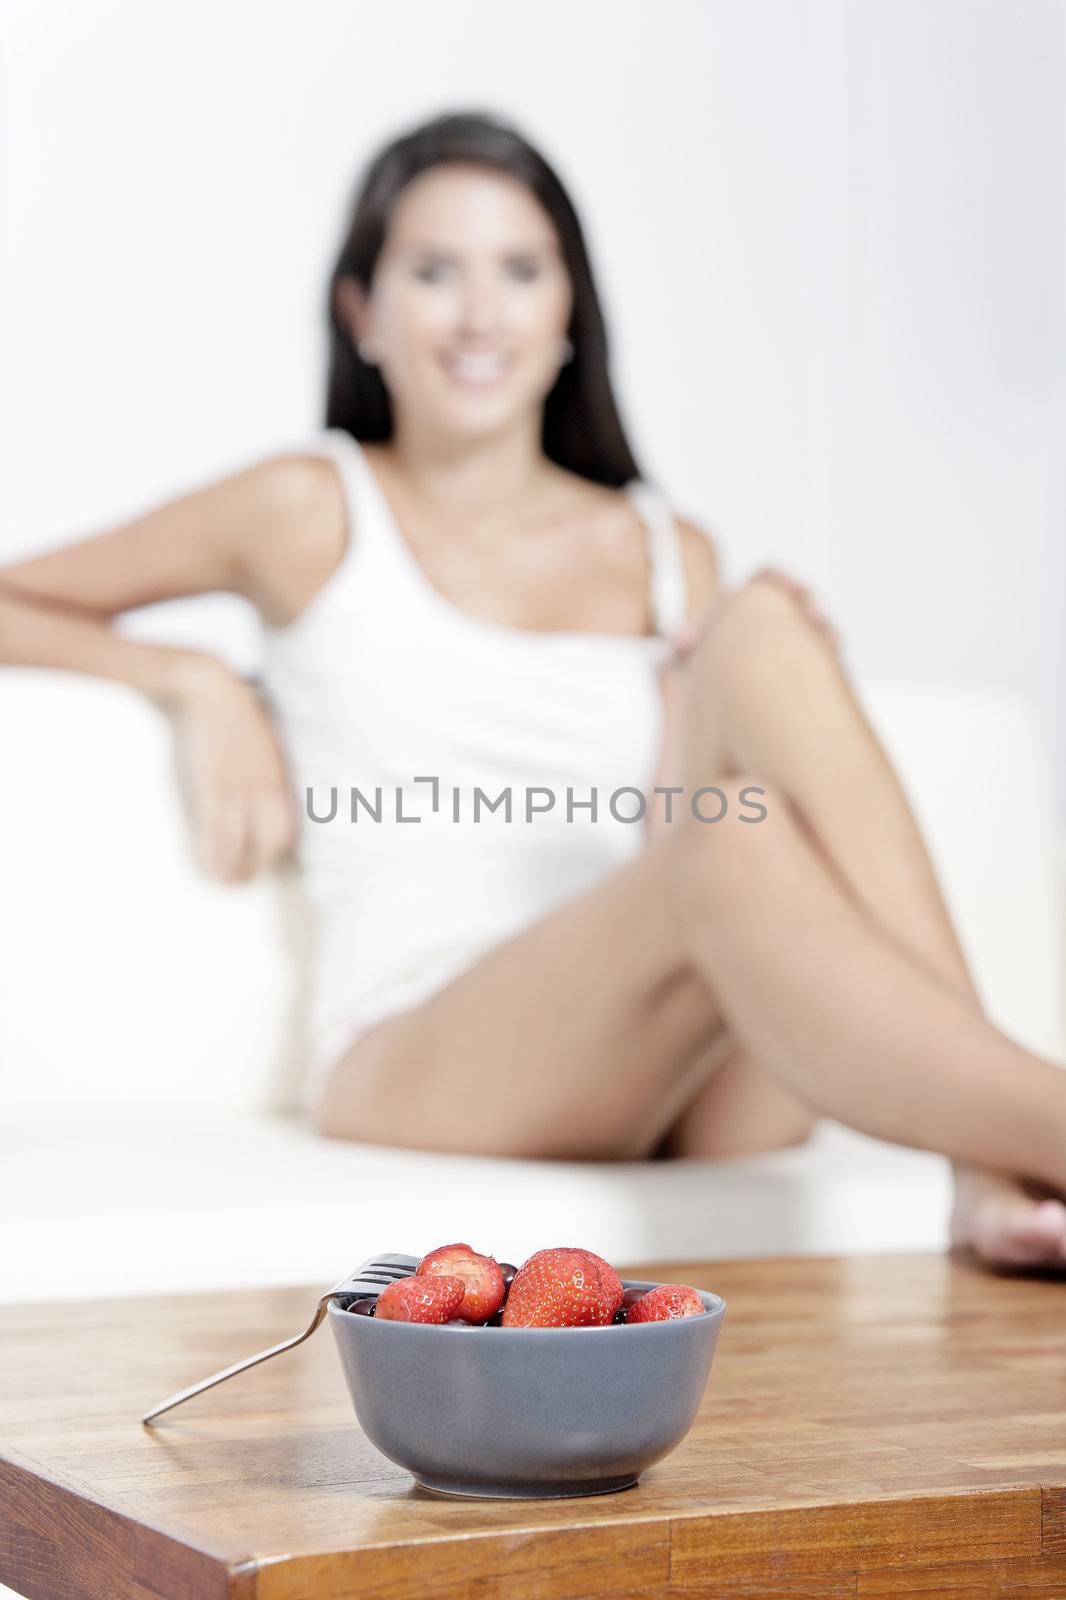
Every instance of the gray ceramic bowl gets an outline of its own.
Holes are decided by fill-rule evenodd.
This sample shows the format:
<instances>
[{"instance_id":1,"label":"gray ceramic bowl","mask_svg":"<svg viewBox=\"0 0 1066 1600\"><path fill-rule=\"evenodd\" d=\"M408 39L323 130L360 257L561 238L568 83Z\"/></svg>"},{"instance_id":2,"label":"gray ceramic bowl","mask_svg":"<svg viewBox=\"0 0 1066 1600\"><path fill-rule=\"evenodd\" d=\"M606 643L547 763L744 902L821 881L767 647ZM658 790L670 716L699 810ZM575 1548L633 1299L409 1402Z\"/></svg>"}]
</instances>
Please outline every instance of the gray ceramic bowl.
<instances>
[{"instance_id":1,"label":"gray ceramic bowl","mask_svg":"<svg viewBox=\"0 0 1066 1600\"><path fill-rule=\"evenodd\" d=\"M559 1329L442 1326L388 1321L353 1314L330 1302L329 1317L358 1421L370 1442L427 1488L455 1494L500 1497L555 1497L603 1493L633 1486L640 1472L672 1451L690 1430L704 1393L725 1310L724 1300L699 1290L705 1313L656 1323ZM651 1288L654 1284L623 1279L624 1287Z\"/></svg>"}]
</instances>

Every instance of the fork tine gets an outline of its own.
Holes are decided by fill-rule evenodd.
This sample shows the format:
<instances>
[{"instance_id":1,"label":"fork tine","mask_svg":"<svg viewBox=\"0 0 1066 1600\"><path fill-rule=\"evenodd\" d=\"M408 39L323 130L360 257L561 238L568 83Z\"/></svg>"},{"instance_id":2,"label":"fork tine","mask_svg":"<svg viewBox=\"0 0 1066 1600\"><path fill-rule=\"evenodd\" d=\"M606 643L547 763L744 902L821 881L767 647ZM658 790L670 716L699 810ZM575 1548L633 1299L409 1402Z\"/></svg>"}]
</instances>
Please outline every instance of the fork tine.
<instances>
[{"instance_id":1,"label":"fork tine","mask_svg":"<svg viewBox=\"0 0 1066 1600\"><path fill-rule=\"evenodd\" d=\"M410 1255L388 1254L374 1257L355 1273L344 1279L334 1287L330 1294L375 1294L390 1283L413 1273L420 1259Z\"/></svg>"}]
</instances>

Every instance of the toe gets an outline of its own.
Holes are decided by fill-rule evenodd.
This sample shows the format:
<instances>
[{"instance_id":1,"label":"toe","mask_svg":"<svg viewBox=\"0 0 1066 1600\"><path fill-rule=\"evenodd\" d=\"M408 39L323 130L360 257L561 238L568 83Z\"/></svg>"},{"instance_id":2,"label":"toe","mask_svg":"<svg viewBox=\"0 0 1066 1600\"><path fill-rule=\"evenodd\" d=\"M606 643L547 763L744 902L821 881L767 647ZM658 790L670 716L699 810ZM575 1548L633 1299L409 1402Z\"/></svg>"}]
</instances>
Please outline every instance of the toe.
<instances>
[{"instance_id":1,"label":"toe","mask_svg":"<svg viewBox=\"0 0 1066 1600\"><path fill-rule=\"evenodd\" d=\"M1037 1204L1031 1203L990 1205L981 1219L976 1242L979 1252L991 1261L1020 1265L1031 1265L1061 1261L1066 1253L1066 1210L1061 1201L1052 1199Z\"/></svg>"},{"instance_id":2,"label":"toe","mask_svg":"<svg viewBox=\"0 0 1066 1600\"><path fill-rule=\"evenodd\" d=\"M1049 1195L1041 1200L1018 1181L991 1174L974 1172L957 1181L951 1234L953 1243L969 1250L990 1266L1051 1266L1061 1269L1066 1261L1066 1199Z\"/></svg>"}]
</instances>

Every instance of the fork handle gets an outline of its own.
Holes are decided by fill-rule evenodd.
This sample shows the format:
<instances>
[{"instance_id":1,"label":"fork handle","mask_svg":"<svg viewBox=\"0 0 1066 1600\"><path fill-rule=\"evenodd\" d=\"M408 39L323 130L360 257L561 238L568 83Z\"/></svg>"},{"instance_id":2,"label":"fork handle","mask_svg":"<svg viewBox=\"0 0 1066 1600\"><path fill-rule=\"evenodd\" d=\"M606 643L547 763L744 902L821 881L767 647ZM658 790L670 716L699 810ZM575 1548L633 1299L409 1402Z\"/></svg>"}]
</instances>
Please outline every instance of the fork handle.
<instances>
[{"instance_id":1,"label":"fork handle","mask_svg":"<svg viewBox=\"0 0 1066 1600\"><path fill-rule=\"evenodd\" d=\"M142 1417L142 1425L148 1425L156 1418L187 1400L256 1365L295 1347L309 1338L323 1320L332 1291L320 1299L313 1318L308 1327L301 1333L240 1361L193 1385L169 1397L158 1406Z\"/></svg>"}]
</instances>

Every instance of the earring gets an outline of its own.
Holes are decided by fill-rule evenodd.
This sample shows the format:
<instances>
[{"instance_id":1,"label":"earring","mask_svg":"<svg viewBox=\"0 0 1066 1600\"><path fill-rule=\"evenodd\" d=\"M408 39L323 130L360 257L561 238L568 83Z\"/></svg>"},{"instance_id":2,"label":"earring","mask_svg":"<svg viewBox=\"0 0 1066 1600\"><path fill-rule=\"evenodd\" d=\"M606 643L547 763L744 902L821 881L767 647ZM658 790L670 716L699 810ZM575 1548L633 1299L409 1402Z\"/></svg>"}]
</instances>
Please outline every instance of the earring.
<instances>
[{"instance_id":1,"label":"earring","mask_svg":"<svg viewBox=\"0 0 1066 1600\"><path fill-rule=\"evenodd\" d=\"M564 337L562 341L560 359L560 365L564 365L570 362L574 356L574 345L568 337Z\"/></svg>"},{"instance_id":2,"label":"earring","mask_svg":"<svg viewBox=\"0 0 1066 1600\"><path fill-rule=\"evenodd\" d=\"M358 340L357 345L357 351L361 359L368 365L375 365L378 359L376 347L372 339L365 337Z\"/></svg>"}]
</instances>

